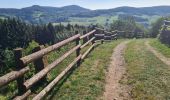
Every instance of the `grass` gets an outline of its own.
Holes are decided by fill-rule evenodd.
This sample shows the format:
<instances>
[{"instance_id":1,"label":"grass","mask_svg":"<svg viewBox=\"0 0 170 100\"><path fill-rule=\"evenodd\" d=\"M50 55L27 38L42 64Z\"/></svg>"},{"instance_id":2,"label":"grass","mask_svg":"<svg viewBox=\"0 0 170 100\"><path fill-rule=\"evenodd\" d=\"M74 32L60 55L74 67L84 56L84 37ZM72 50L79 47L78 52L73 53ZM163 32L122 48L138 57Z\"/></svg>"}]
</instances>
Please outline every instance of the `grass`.
<instances>
[{"instance_id":1,"label":"grass","mask_svg":"<svg viewBox=\"0 0 170 100\"><path fill-rule=\"evenodd\" d=\"M71 17L69 18L69 23L74 25L76 24L81 25L87 26L91 24L96 24L105 25L107 21L109 24L113 22L113 20L114 20L118 19L118 16L98 16L96 17L87 17L83 18L77 17ZM68 23L68 22L62 22L63 25L67 25ZM54 23L54 25L60 24L58 23Z\"/></svg>"},{"instance_id":2,"label":"grass","mask_svg":"<svg viewBox=\"0 0 170 100\"><path fill-rule=\"evenodd\" d=\"M111 54L114 47L123 40L120 40L109 43L105 43L94 49L96 50L92 52L84 62L83 61L81 67L77 68L69 78L65 77L51 92L51 95L48 96L47 99L53 99L57 98L62 99L80 99L82 96L84 100L86 98L92 99L96 97L98 95L102 93L104 82L104 73L107 63L108 65L110 54ZM48 81L50 82L65 69L67 65L72 62L76 55L77 54L73 53L62 62L53 69L48 75ZM6 100L10 99L17 93L16 88L16 81L15 81L13 82L12 82L7 86L2 89L0 89L0 100ZM49 64L51 63L62 55L67 51L76 45L72 43L65 46L61 48L61 49L54 52L50 53L47 57ZM28 79L32 77L34 74L34 70L35 70L32 63L29 65L31 66L31 70L28 74L26 78ZM35 93L39 93L43 88L45 84L42 85L37 87L34 87L33 92ZM80 51L82 51L82 55L90 46L90 45ZM29 47L27 51L29 55L31 49L34 47ZM29 99L33 99L31 95ZM67 79L66 83L65 84L65 79ZM79 96L77 95L82 94Z\"/></svg>"},{"instance_id":3,"label":"grass","mask_svg":"<svg viewBox=\"0 0 170 100\"><path fill-rule=\"evenodd\" d=\"M165 56L169 58L170 58L170 49L167 45L163 44L157 39L153 39L151 40L150 41L150 45L155 48L155 49L161 53Z\"/></svg>"},{"instance_id":4,"label":"grass","mask_svg":"<svg viewBox=\"0 0 170 100\"><path fill-rule=\"evenodd\" d=\"M72 62L72 59L76 57L76 55L77 54L73 53L62 62L53 69L48 75L48 79L49 83L51 81L65 69L68 64ZM11 82L9 85L2 87L4 88L0 88L0 100L2 100L11 99L17 92L17 86L16 81ZM69 50L75 46L75 42L73 43L71 43L61 48L60 49L50 53L50 54L47 55L47 60L49 64L50 64L58 58L60 57ZM39 45L33 42L27 47L29 48L24 49L24 55L28 55L31 54L34 47L38 46ZM29 65L31 69L27 74L26 72L25 78L28 79L32 77L35 73L35 68L33 63L30 63ZM41 91L46 84L42 84L41 86L35 87L33 88L33 92L36 92L37 93ZM88 46L83 50L85 50L90 46ZM31 96L30 99L32 98Z\"/></svg>"},{"instance_id":5,"label":"grass","mask_svg":"<svg viewBox=\"0 0 170 100\"><path fill-rule=\"evenodd\" d=\"M146 42L143 40L133 40L133 41L129 43L127 48L125 52L125 58L127 65L127 73L128 75L127 80L125 83L132 87L131 93L132 99L137 100L169 100L170 98L170 67L166 65L162 62L149 51L144 44Z\"/></svg>"},{"instance_id":6,"label":"grass","mask_svg":"<svg viewBox=\"0 0 170 100\"><path fill-rule=\"evenodd\" d=\"M121 14L125 14L120 12L116 13L118 14L108 15L102 15L94 17L69 17L68 22L62 22L63 25L67 25L69 23L75 25L75 24L87 26L93 24L97 24L105 26L107 22L109 24L113 23L113 21L118 19L120 13ZM146 23L150 26L148 27L151 27L151 24L157 20L159 17L160 19L160 16L154 15L153 16L143 15L137 16L139 15L134 15L137 17L148 19L149 20L144 23ZM59 23L54 23L54 25L57 25L61 23Z\"/></svg>"},{"instance_id":7,"label":"grass","mask_svg":"<svg viewBox=\"0 0 170 100\"><path fill-rule=\"evenodd\" d=\"M120 40L109 43L105 43L102 45L100 45L94 49L82 63L80 67L74 70L72 74L67 78L64 81L61 85L57 85L51 92L50 95L45 99L51 99L56 100L57 97L57 100L93 100L100 96L102 93L104 88L105 80L105 73L106 69L109 64L110 60L110 57L113 51L113 48L123 40Z\"/></svg>"}]
</instances>

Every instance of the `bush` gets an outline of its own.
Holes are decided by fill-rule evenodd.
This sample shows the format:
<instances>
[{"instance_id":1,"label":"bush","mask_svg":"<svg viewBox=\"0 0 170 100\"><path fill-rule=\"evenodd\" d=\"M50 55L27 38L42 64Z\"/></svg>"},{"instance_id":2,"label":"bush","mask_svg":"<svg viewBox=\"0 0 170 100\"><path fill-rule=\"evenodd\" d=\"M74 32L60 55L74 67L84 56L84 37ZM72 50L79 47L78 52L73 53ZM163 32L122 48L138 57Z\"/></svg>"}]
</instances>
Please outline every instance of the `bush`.
<instances>
[{"instance_id":1,"label":"bush","mask_svg":"<svg viewBox=\"0 0 170 100\"><path fill-rule=\"evenodd\" d=\"M40 45L36 42L35 41L31 41L28 46L24 51L24 54L27 55L31 54L33 49L38 46Z\"/></svg>"},{"instance_id":2,"label":"bush","mask_svg":"<svg viewBox=\"0 0 170 100\"><path fill-rule=\"evenodd\" d=\"M1 55L3 59L2 58L1 64L2 62L0 69L0 76L3 75L8 72L14 69L15 65L14 58L14 54L12 50L6 49L5 50L1 52Z\"/></svg>"}]
</instances>

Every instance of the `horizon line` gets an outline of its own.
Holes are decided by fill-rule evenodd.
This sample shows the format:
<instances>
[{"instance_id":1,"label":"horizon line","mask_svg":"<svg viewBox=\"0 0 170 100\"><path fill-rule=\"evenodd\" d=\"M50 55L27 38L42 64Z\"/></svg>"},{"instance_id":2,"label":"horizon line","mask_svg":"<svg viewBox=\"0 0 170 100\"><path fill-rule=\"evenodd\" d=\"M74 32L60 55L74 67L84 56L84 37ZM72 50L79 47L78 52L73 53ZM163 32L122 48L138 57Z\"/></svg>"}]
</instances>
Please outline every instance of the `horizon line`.
<instances>
[{"instance_id":1,"label":"horizon line","mask_svg":"<svg viewBox=\"0 0 170 100\"><path fill-rule=\"evenodd\" d=\"M50 7L59 8L70 6L78 6L86 9L93 10L104 10L113 9L121 7L128 7L137 8L141 8L154 7L160 7L163 6L161 7L165 6L163 7L169 6L170 8L170 5L162 5L148 6L139 6L141 7L137 6L139 7L135 6L121 6L110 8L100 8L102 9L99 8L95 9L91 9L87 7L85 7L78 5L72 5L58 6L52 6L44 5L40 5L34 4L36 5L32 5L23 7L17 7L19 8L15 7L10 7L12 8L8 7L5 7L1 8L0 6L0 9L21 9L34 6L46 7Z\"/></svg>"}]
</instances>

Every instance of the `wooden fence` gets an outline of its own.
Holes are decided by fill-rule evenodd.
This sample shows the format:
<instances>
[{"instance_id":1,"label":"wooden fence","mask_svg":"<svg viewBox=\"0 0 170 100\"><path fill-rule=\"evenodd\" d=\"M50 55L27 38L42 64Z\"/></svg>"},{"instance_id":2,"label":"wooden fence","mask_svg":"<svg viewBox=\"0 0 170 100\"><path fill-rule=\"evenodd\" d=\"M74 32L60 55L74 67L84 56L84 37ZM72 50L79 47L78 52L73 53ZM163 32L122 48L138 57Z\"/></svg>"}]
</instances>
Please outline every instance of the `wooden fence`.
<instances>
[{"instance_id":1,"label":"wooden fence","mask_svg":"<svg viewBox=\"0 0 170 100\"><path fill-rule=\"evenodd\" d=\"M9 73L1 77L0 78L0 88L7 85L11 82L16 80L17 82L18 95L13 99L18 100L22 100L27 98L32 93L31 88L38 82L42 82L40 83L46 82L47 78L47 74L52 70L65 59L74 52L76 52L76 56L77 56L73 61L72 63L71 63L52 81L33 98L33 100L38 100L42 99L45 95L47 95L50 90L70 71L74 66L76 63L79 67L81 60L85 59L85 58L93 48L97 45L98 41L101 41L102 44L106 39L107 41L110 40L117 39L117 33L115 32L108 32L102 29L97 28L87 33L84 31L82 37L77 30L75 33L75 35L65 40L53 45L46 48L43 46L36 47L33 51L33 53L29 55L23 57L22 54L22 48L18 48L14 50L16 65L17 63L16 70ZM47 60L46 55L72 42L75 41L77 45L68 51L63 55L50 64L48 64ZM36 73L30 79L26 80L25 79L24 75L30 71L30 66L29 68L28 64L34 62ZM88 45L88 44L92 44L90 48L83 54L80 53L81 49L82 49ZM83 40L83 42L81 45L81 40Z\"/></svg>"},{"instance_id":2,"label":"wooden fence","mask_svg":"<svg viewBox=\"0 0 170 100\"><path fill-rule=\"evenodd\" d=\"M163 26L162 24L162 30L160 32L160 38L159 36L160 41L164 44L166 44L170 46L170 21L166 21L165 19Z\"/></svg>"}]
</instances>

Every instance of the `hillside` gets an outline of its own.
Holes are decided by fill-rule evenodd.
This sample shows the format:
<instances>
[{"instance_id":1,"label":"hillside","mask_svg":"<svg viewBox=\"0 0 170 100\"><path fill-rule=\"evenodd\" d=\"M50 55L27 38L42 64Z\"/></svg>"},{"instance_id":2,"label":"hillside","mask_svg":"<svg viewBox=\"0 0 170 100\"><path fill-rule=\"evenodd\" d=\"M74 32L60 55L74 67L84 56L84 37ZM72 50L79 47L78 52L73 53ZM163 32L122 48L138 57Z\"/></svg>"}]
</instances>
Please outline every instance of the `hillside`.
<instances>
[{"instance_id":1,"label":"hillside","mask_svg":"<svg viewBox=\"0 0 170 100\"><path fill-rule=\"evenodd\" d=\"M86 9L75 5L60 7L60 8L55 7L51 7L43 6L33 5L33 6L20 9L5 9L1 8L0 11L0 16L5 17L18 17L29 22L34 23L45 22L43 23L52 22L63 22L68 20L68 16L69 17L72 15L84 12L88 12L89 10L90 9Z\"/></svg>"},{"instance_id":2,"label":"hillside","mask_svg":"<svg viewBox=\"0 0 170 100\"><path fill-rule=\"evenodd\" d=\"M85 25L93 23L93 24L98 23L105 25L103 24L107 23L111 23L114 19L115 20L121 16L127 15L134 16L137 22L144 24L147 27L154 21L158 18L162 16L169 16L170 14L170 6L166 6L146 7L139 8L129 7L120 7L112 9L94 10L87 9L76 5L73 5L61 7L55 7L41 6L35 5L33 6L20 9L13 9L11 8L7 9L1 8L0 11L0 18L9 17L18 17L29 22L34 23L45 23L49 22L58 23L62 22L67 23L69 22L73 24L81 24Z\"/></svg>"},{"instance_id":3,"label":"hillside","mask_svg":"<svg viewBox=\"0 0 170 100\"><path fill-rule=\"evenodd\" d=\"M112 21L117 19L122 16L134 16L135 20L140 23L147 27L154 21L162 16L169 16L170 14L169 9L170 11L170 6L163 6L147 7L138 8L132 7L128 7L124 6L126 7L120 7L112 9L95 10L90 11L85 13L80 13L76 15L72 16L75 17L79 19L80 18L85 18L83 19L90 22L90 19L86 19L89 18L93 18L93 21L94 23L96 19L96 22L101 23L101 19L104 25L109 18L110 21L108 22L112 22Z\"/></svg>"},{"instance_id":4,"label":"hillside","mask_svg":"<svg viewBox=\"0 0 170 100\"><path fill-rule=\"evenodd\" d=\"M100 16L104 14L107 15L112 15L120 13L124 14L133 15L148 15L152 16L154 15L165 16L170 14L169 9L170 11L170 6L163 6L147 7L137 8L133 7L129 7L123 6L125 7L120 7L112 9L98 10L94 10L89 12L78 14L80 15L74 15L78 17L80 16L83 17L90 17L88 16L93 17Z\"/></svg>"}]
</instances>

